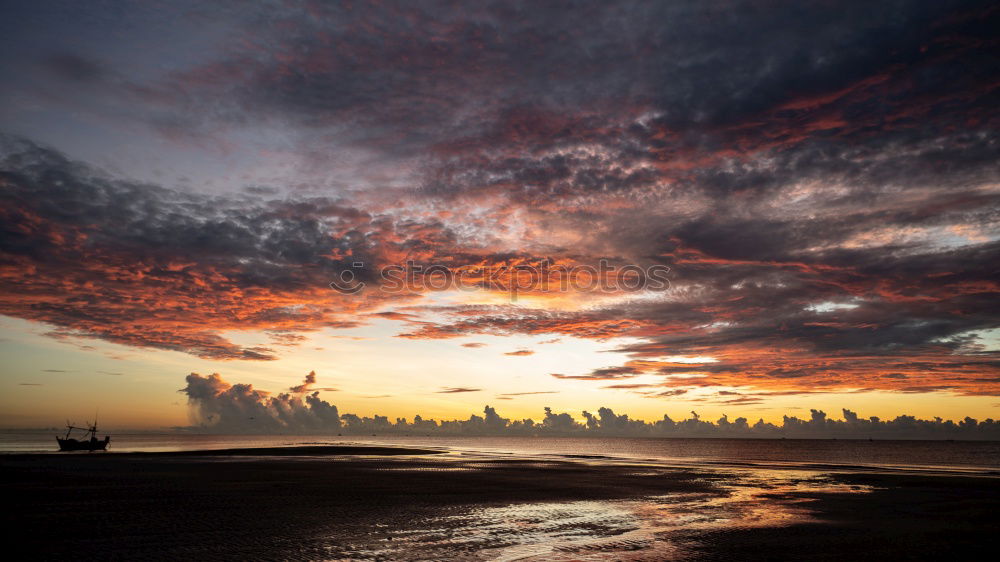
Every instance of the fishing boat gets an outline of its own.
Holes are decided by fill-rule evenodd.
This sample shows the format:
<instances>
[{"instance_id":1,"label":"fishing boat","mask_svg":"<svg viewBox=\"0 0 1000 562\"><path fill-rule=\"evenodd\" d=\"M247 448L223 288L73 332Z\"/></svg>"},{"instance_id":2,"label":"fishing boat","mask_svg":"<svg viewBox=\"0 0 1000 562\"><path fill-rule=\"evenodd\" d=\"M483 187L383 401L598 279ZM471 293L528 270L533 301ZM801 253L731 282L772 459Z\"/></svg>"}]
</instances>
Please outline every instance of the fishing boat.
<instances>
[{"instance_id":1,"label":"fishing boat","mask_svg":"<svg viewBox=\"0 0 1000 562\"><path fill-rule=\"evenodd\" d=\"M96 422L92 425L88 423L86 427L75 426L71 423L67 421L67 432L65 437L55 436L61 451L91 451L106 450L110 442L110 436L106 435L103 440L99 440L96 435L98 430ZM84 432L85 439L78 439L70 437L74 430L78 430ZM89 439L85 437L89 434Z\"/></svg>"}]
</instances>

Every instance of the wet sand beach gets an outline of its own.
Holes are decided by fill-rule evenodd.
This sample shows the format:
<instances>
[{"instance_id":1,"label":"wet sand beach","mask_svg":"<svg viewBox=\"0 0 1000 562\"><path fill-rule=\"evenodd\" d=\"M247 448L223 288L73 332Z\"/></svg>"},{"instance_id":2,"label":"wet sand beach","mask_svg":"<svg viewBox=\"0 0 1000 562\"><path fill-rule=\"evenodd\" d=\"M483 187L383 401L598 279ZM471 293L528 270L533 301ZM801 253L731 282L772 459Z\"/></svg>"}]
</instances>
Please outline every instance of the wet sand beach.
<instances>
[{"instance_id":1,"label":"wet sand beach","mask_svg":"<svg viewBox=\"0 0 1000 562\"><path fill-rule=\"evenodd\" d=\"M1000 521L1000 479L989 475L933 474L729 467L679 467L653 463L586 458L547 459L465 454L428 449L351 446L172 452L0 456L5 528L15 537L26 559L189 559L546 560L776 559L803 560L858 559L927 559L995 549Z\"/></svg>"}]
</instances>

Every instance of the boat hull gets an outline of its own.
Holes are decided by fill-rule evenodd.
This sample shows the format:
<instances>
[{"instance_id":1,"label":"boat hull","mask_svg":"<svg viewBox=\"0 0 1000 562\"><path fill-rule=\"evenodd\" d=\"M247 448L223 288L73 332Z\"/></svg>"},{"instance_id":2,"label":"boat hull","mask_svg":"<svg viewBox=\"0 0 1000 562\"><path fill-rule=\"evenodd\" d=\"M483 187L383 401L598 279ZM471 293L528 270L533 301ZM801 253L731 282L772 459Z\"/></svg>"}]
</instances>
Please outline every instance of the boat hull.
<instances>
[{"instance_id":1,"label":"boat hull","mask_svg":"<svg viewBox=\"0 0 1000 562\"><path fill-rule=\"evenodd\" d=\"M91 451L106 450L110 440L110 436L106 436L103 441L95 438L88 440L80 440L69 438L62 438L56 437L57 441L59 445L60 451Z\"/></svg>"}]
</instances>

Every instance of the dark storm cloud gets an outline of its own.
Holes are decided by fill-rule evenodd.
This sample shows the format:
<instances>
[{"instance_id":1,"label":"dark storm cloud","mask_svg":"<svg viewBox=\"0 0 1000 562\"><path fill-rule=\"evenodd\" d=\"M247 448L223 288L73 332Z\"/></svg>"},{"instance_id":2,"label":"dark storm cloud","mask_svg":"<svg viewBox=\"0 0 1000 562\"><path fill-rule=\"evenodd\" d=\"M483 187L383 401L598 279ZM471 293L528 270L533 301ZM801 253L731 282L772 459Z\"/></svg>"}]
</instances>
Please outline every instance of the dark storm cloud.
<instances>
[{"instance_id":1,"label":"dark storm cloud","mask_svg":"<svg viewBox=\"0 0 1000 562\"><path fill-rule=\"evenodd\" d=\"M295 2L247 7L222 3L212 7L187 8L175 18L179 31L197 22L216 26L228 49L205 49L198 58L180 47L172 71L143 77L122 68L107 94L146 111L151 124L173 135L205 130L205 121L242 127L260 121L289 123L319 153L355 143L388 155L431 155L427 188L436 193L472 190L499 183L548 192L644 189L656 183L659 168L678 158L715 159L714 153L738 153L792 145L806 138L872 140L910 128L915 118L932 126L949 121L955 113L987 119L996 95L990 81L997 64L989 49L996 17L986 2L843 2L831 4L732 2L504 2L455 5L428 1L352 5ZM114 61L101 63L68 51L45 56L42 63L65 81L96 80ZM583 146L599 151L552 153L553 149ZM115 26L113 17L93 24Z\"/></svg>"},{"instance_id":2,"label":"dark storm cloud","mask_svg":"<svg viewBox=\"0 0 1000 562\"><path fill-rule=\"evenodd\" d=\"M233 262L246 262L238 274L240 284L294 287L315 281L297 277L301 275L330 274L344 264L327 258L335 250L364 251L346 239L330 238L330 230L355 217L353 210L342 208L332 201L318 199L305 202L264 201L247 203L168 190L157 186L114 180L50 150L21 141L9 140L5 143L2 163L7 209L19 222L12 220L2 249L10 253L35 256L67 241L49 239L47 247L32 247L37 241L17 229L30 219L53 221L41 227L88 229L87 244L111 251L135 252L164 261L189 259L199 264L226 266ZM290 263L307 266L301 269L288 267Z\"/></svg>"},{"instance_id":3,"label":"dark storm cloud","mask_svg":"<svg viewBox=\"0 0 1000 562\"><path fill-rule=\"evenodd\" d=\"M257 36L273 58L255 58L238 91L248 113L279 113L313 124L359 122L360 141L391 151L434 148L443 158L429 163L428 192L436 194L498 188L520 199L623 190L646 190L672 178L723 195L777 181L766 169L729 173L710 168L686 174L657 172L672 160L719 160L715 154L775 151L776 167L796 178L825 177L840 160L824 152L847 137L860 153L866 145L881 153L889 143L905 152L918 143L937 145L957 116L986 132L997 95L988 78L998 69L988 49L990 16L983 3L907 3L873 6L867 3L803 6L791 3L765 8L752 3L620 3L483 5L456 12L435 3L393 4L391 8L350 10L330 6L308 17L293 11L268 15ZM947 162L944 167L922 166L931 175L966 174L957 163L976 153L947 142L937 159L928 153L922 162ZM995 162L995 139L972 166ZM890 161L868 172L873 179L897 167ZM857 166L836 170L855 180Z\"/></svg>"},{"instance_id":4,"label":"dark storm cloud","mask_svg":"<svg viewBox=\"0 0 1000 562\"><path fill-rule=\"evenodd\" d=\"M333 277L360 259L372 264L372 242L354 228L369 221L368 215L327 199L270 201L215 198L114 179L47 148L10 138L4 140L0 171L3 223L0 250L5 271L0 313L61 326L60 337L90 336L118 343L176 350L215 359L273 359L273 351L265 347L237 346L217 334L218 329L266 328L281 345L300 343L294 332L315 330L319 326L352 327L358 322L337 315L364 304L357 299L346 308L336 306L338 295L327 287ZM372 272L356 271L361 280Z\"/></svg>"},{"instance_id":5,"label":"dark storm cloud","mask_svg":"<svg viewBox=\"0 0 1000 562\"><path fill-rule=\"evenodd\" d=\"M997 28L1000 14L989 2L633 2L482 2L459 7L443 2L389 2L363 5L302 3L207 8L197 16L221 30L226 46L187 54L161 72L129 72L125 61L58 50L32 59L54 84L11 79L8 88L35 87L62 105L144 122L174 142L202 134L222 145L246 135L336 168L339 156L357 149L394 172L379 179L394 186L351 199L265 200L289 187L248 186L241 197L215 198L107 178L48 149L21 144L4 160L4 230L0 251L13 276L4 276L3 314L55 323L66 334L98 335L110 341L181 350L212 358L272 359L273 348L235 345L218 335L221 329L269 328L273 346L294 345L299 331L359 322L354 305L316 298L312 291L358 259L372 264L390 253L456 265L550 258L586 263L610 256L620 261L671 266L673 286L659 299L565 308L430 307L412 312L379 311L374 316L408 323L406 338L450 338L478 335L546 334L604 340L627 336L638 341L619 346L629 364L556 378L602 381L654 373L668 381L694 372L693 385L768 386L790 391L812 388L996 393L997 352L988 350L982 333L1000 326L998 274L1000 225ZM662 359L674 355L716 356L720 363L678 364ZM80 101L82 87L115 109ZM195 20L177 17L180 29Z\"/></svg>"},{"instance_id":6,"label":"dark storm cloud","mask_svg":"<svg viewBox=\"0 0 1000 562\"><path fill-rule=\"evenodd\" d=\"M318 125L347 116L404 133L403 140L453 140L457 126L473 126L473 132L498 132L513 103L522 108L566 108L574 114L582 110L637 106L662 110L660 120L674 127L706 127L736 123L792 100L829 96L874 75L919 66L925 71L909 85L913 96L938 96L954 87L965 88L979 80L945 64L955 52L965 53L971 66L990 59L981 42L990 39L990 16L983 17L985 2L900 2L876 5L860 2L804 5L788 2L764 7L755 2L705 3L606 2L602 3L502 3L469 5L460 10L441 2L392 2L380 5L282 5L260 12L248 38L264 54L230 63L249 65L221 77L248 81L246 89L237 90L249 106L281 111ZM461 120L465 110L474 110L472 117L489 122ZM881 102L891 107L897 99L888 97ZM941 83L949 78L960 83L953 86Z\"/></svg>"}]
</instances>

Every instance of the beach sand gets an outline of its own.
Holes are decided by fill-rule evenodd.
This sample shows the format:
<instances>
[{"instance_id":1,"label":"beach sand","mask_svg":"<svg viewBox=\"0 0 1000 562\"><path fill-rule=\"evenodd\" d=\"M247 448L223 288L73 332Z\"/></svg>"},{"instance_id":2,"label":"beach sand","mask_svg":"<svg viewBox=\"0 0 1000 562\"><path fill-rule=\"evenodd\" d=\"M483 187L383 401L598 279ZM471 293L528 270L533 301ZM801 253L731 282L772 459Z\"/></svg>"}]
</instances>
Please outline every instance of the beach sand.
<instances>
[{"instance_id":1,"label":"beach sand","mask_svg":"<svg viewBox=\"0 0 1000 562\"><path fill-rule=\"evenodd\" d=\"M601 459L549 459L457 454L430 450L353 446L145 454L141 453L1 455L4 525L25 559L248 559L489 560L495 559L588 560L737 559L741 560L924 559L995 550L1000 522L1000 479L990 476L711 467L704 469Z\"/></svg>"}]
</instances>

